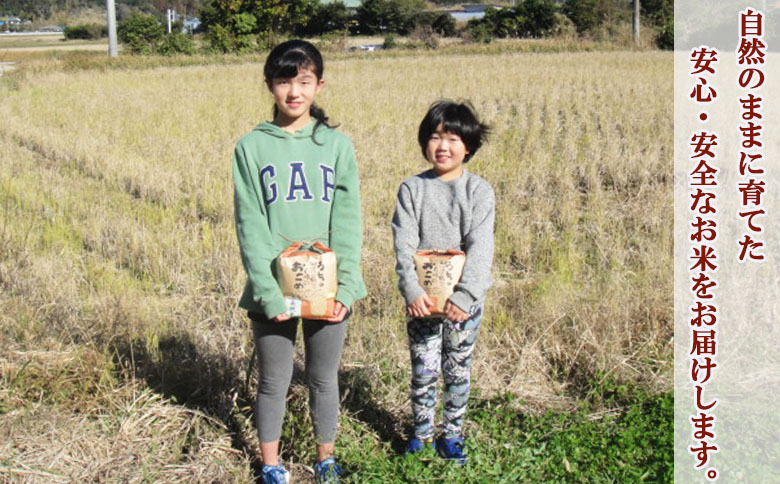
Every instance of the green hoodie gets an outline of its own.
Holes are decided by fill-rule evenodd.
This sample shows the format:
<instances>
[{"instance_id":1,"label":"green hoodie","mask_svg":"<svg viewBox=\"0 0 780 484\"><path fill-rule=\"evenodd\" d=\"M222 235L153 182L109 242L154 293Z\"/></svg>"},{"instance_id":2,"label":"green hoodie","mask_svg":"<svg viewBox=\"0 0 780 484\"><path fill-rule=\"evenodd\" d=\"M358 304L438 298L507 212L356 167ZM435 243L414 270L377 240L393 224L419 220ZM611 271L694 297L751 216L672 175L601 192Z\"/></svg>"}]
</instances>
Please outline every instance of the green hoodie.
<instances>
[{"instance_id":1,"label":"green hoodie","mask_svg":"<svg viewBox=\"0 0 780 484\"><path fill-rule=\"evenodd\" d=\"M269 122L262 123L238 142L233 156L233 174L235 187L234 206L237 232L242 259L248 278L239 306L250 311L261 313L270 318L288 310L274 274L275 259L291 242L318 239L334 250L338 263L338 288L336 299L347 307L366 295L360 267L362 237L358 174L352 143L346 135L320 124L312 140L314 121L298 131L290 133Z\"/></svg>"}]
</instances>

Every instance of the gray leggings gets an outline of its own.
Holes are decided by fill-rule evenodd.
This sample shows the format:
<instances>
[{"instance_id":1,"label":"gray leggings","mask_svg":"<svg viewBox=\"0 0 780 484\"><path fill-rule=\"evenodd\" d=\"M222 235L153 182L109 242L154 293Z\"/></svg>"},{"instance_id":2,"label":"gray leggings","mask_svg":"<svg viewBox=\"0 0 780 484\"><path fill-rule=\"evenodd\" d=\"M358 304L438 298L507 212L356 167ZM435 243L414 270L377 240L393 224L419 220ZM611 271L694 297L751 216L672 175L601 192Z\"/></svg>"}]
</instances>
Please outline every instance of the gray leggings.
<instances>
[{"instance_id":1,"label":"gray leggings","mask_svg":"<svg viewBox=\"0 0 780 484\"><path fill-rule=\"evenodd\" d=\"M257 391L256 410L256 423L261 443L279 440L286 406L286 398L293 372L294 343L299 319L295 318L280 323L270 322L261 315L250 312L257 351L260 374ZM309 394L309 406L317 444L335 442L339 411L338 371L346 332L346 321L336 324L314 320L303 320L305 351L305 371Z\"/></svg>"}]
</instances>

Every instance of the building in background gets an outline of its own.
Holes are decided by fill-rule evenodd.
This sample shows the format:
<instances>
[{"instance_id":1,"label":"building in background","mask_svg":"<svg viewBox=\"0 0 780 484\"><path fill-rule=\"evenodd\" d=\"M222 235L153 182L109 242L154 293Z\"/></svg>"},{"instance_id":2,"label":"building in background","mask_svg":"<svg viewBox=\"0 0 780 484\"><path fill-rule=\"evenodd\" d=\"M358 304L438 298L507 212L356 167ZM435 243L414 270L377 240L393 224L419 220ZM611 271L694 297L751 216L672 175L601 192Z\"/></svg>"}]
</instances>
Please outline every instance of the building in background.
<instances>
[{"instance_id":1,"label":"building in background","mask_svg":"<svg viewBox=\"0 0 780 484\"><path fill-rule=\"evenodd\" d=\"M200 31L201 22L198 18L194 17L188 17L182 21L182 33L192 34Z\"/></svg>"},{"instance_id":2,"label":"building in background","mask_svg":"<svg viewBox=\"0 0 780 484\"><path fill-rule=\"evenodd\" d=\"M486 9L489 7L499 10L503 8L502 6L487 4L464 4L461 9L447 11L457 22L466 22L473 19L479 19L484 17Z\"/></svg>"}]
</instances>

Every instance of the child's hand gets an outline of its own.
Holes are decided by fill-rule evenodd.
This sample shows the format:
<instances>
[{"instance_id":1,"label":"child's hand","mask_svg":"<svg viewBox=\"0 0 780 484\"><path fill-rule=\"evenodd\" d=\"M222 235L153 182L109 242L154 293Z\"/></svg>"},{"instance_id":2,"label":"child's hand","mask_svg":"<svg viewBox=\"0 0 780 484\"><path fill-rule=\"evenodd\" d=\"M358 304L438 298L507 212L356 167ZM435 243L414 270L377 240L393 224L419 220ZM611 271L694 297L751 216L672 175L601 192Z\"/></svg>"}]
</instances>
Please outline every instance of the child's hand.
<instances>
[{"instance_id":1,"label":"child's hand","mask_svg":"<svg viewBox=\"0 0 780 484\"><path fill-rule=\"evenodd\" d=\"M420 318L431 315L431 309L435 308L435 305L427 294L424 294L407 306L407 311L408 315L414 318Z\"/></svg>"},{"instance_id":2,"label":"child's hand","mask_svg":"<svg viewBox=\"0 0 780 484\"><path fill-rule=\"evenodd\" d=\"M445 305L444 311L448 319L452 321L458 322L462 322L468 319L469 315L454 304L448 300Z\"/></svg>"},{"instance_id":3,"label":"child's hand","mask_svg":"<svg viewBox=\"0 0 780 484\"><path fill-rule=\"evenodd\" d=\"M276 316L272 318L271 317L272 321L277 322L282 322L290 319L290 318L289 314L285 311Z\"/></svg>"},{"instance_id":4,"label":"child's hand","mask_svg":"<svg viewBox=\"0 0 780 484\"><path fill-rule=\"evenodd\" d=\"M342 321L346 315L348 310L341 302L337 301L334 303L333 315L331 318L325 319L325 321L337 323Z\"/></svg>"}]
</instances>

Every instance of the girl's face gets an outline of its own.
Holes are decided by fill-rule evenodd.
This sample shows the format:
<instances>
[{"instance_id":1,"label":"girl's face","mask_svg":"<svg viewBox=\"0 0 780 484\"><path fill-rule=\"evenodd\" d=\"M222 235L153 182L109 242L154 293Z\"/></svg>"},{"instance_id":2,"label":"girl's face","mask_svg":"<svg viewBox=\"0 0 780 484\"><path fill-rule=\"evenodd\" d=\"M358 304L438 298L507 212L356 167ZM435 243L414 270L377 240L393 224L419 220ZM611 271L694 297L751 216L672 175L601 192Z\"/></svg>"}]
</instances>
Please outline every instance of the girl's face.
<instances>
[{"instance_id":1,"label":"girl's face","mask_svg":"<svg viewBox=\"0 0 780 484\"><path fill-rule=\"evenodd\" d=\"M426 149L426 155L428 160L433 166L434 170L442 181L448 181L459 177L464 172L462 167L465 157L469 152L459 135L449 132L444 131L442 125L439 125L428 141Z\"/></svg>"},{"instance_id":2,"label":"girl's face","mask_svg":"<svg viewBox=\"0 0 780 484\"><path fill-rule=\"evenodd\" d=\"M290 131L295 131L303 127L311 121L309 110L314 101L315 96L320 92L324 84L324 79L319 79L311 68L299 68L297 76L290 78L274 78L268 84L269 89L273 95L278 111L274 123Z\"/></svg>"}]
</instances>

